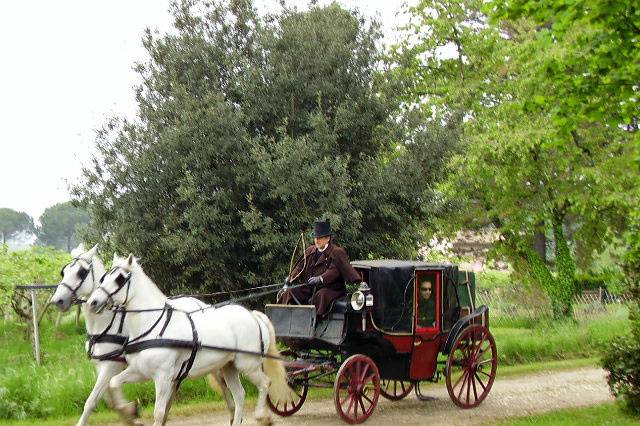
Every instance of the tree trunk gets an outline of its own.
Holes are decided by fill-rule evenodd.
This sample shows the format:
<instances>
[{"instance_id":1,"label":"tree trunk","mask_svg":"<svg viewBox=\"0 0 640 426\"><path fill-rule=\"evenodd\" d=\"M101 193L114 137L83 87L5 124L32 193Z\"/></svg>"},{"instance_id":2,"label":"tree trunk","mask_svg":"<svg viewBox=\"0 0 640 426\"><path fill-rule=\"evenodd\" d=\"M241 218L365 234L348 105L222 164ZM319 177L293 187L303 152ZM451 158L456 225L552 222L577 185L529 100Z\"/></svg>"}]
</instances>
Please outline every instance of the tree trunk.
<instances>
[{"instance_id":1,"label":"tree trunk","mask_svg":"<svg viewBox=\"0 0 640 426\"><path fill-rule=\"evenodd\" d=\"M71 239L71 236L67 236L67 252L70 253L71 251L70 243Z\"/></svg>"},{"instance_id":2,"label":"tree trunk","mask_svg":"<svg viewBox=\"0 0 640 426\"><path fill-rule=\"evenodd\" d=\"M554 316L556 318L569 318L573 316L572 302L575 295L575 263L564 235L563 224L564 214L555 211L552 220L554 238L555 242L555 251L557 275L556 282L553 290L552 301Z\"/></svg>"},{"instance_id":3,"label":"tree trunk","mask_svg":"<svg viewBox=\"0 0 640 426\"><path fill-rule=\"evenodd\" d=\"M546 255L546 237L542 224L540 224L539 230L534 233L534 238L533 247L534 251L538 254L544 263L546 264L547 260Z\"/></svg>"}]
</instances>

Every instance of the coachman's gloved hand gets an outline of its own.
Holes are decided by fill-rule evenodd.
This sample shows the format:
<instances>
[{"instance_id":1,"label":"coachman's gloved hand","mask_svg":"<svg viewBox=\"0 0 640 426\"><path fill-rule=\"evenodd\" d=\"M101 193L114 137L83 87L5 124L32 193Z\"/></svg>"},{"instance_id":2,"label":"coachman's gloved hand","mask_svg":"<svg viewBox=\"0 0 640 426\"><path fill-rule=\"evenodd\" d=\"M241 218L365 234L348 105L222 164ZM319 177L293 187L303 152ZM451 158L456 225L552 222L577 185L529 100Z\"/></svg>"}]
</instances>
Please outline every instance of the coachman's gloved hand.
<instances>
[{"instance_id":1,"label":"coachman's gloved hand","mask_svg":"<svg viewBox=\"0 0 640 426\"><path fill-rule=\"evenodd\" d=\"M308 284L311 285L321 285L322 283L321 277L319 276L315 276L308 279Z\"/></svg>"}]
</instances>

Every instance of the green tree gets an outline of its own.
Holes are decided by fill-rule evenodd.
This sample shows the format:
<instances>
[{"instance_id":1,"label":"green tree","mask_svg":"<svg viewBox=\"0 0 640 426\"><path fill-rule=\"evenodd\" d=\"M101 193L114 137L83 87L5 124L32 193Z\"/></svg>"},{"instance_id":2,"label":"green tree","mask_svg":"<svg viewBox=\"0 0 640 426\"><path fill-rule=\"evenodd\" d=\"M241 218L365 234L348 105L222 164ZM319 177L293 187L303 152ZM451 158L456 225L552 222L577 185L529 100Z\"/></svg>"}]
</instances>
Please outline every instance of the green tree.
<instances>
[{"instance_id":1,"label":"green tree","mask_svg":"<svg viewBox=\"0 0 640 426\"><path fill-rule=\"evenodd\" d=\"M65 202L56 204L46 209L40 217L40 226L37 231L38 243L44 245L49 245L60 249L64 249L68 252L80 242L78 231L81 227L89 222L89 216L86 210L75 206L70 202Z\"/></svg>"},{"instance_id":2,"label":"green tree","mask_svg":"<svg viewBox=\"0 0 640 426\"><path fill-rule=\"evenodd\" d=\"M29 232L33 232L35 228L34 227L33 219L26 213L7 208L0 208L0 234L2 238L2 244L6 244L6 240L11 238L24 231Z\"/></svg>"},{"instance_id":3,"label":"green tree","mask_svg":"<svg viewBox=\"0 0 640 426\"><path fill-rule=\"evenodd\" d=\"M413 153L434 147L445 135L431 136L430 131L409 120L396 120L400 106L379 74L378 25L334 4L301 12L286 9L276 16L258 17L250 1L183 2L173 5L175 32L160 37L148 32L143 41L151 59L136 67L144 82L138 91L139 121L116 120L107 123L96 141L99 155L85 173L85 180L74 192L96 219L88 236L92 242L106 236L107 250L130 251L140 256L153 277L165 291L231 289L250 284L280 282L288 267L291 250L301 231L309 231L314 218L329 217L352 258L380 254L408 256L415 252L418 236L416 230L429 221L429 205L434 205L433 182L447 150L434 149L434 155L424 162L413 162ZM375 237L386 223L384 238Z\"/></svg>"},{"instance_id":4,"label":"green tree","mask_svg":"<svg viewBox=\"0 0 640 426\"><path fill-rule=\"evenodd\" d=\"M417 36L396 47L394 57L399 65L395 71L399 80L414 82L406 85L406 99L419 104L429 118L458 117L463 123L463 152L452 161L448 183L442 187L448 198L460 200L462 206L446 219L455 226L476 227L494 226L502 236L496 247L499 253L508 257L520 273L541 285L551 299L554 313L558 317L570 316L574 287L576 243L587 245L586 252L598 250L623 227L629 204L626 199L637 187L637 177L631 172L631 134L623 129L583 118L580 126L569 131L558 121L548 119L556 113L569 115L571 111L556 112L558 108L568 108L560 97L568 88L557 81L546 79L544 70L552 63L566 70L564 60L574 54L577 47L570 37L560 43L548 37L540 37L538 26L525 20L490 23L481 10L483 1L469 0L464 2L444 1L423 1L411 11L413 18L411 29ZM552 235L555 261L552 266L534 249L536 235Z\"/></svg>"}]
</instances>

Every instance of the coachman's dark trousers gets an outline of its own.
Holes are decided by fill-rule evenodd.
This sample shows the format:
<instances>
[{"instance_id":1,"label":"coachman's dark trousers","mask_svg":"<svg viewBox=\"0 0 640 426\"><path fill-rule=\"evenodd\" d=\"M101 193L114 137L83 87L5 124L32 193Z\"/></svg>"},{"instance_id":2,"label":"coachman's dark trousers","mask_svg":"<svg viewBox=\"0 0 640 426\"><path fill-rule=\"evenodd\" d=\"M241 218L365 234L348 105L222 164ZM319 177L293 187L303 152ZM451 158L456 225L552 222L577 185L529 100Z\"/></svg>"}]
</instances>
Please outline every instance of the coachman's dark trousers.
<instances>
[{"instance_id":1,"label":"coachman's dark trousers","mask_svg":"<svg viewBox=\"0 0 640 426\"><path fill-rule=\"evenodd\" d=\"M296 304L296 299L302 304L312 304L316 306L316 312L318 316L323 316L328 313L332 302L346 294L346 290L337 290L325 287L319 289L313 294L313 286L303 286L285 291L278 302L285 304Z\"/></svg>"}]
</instances>

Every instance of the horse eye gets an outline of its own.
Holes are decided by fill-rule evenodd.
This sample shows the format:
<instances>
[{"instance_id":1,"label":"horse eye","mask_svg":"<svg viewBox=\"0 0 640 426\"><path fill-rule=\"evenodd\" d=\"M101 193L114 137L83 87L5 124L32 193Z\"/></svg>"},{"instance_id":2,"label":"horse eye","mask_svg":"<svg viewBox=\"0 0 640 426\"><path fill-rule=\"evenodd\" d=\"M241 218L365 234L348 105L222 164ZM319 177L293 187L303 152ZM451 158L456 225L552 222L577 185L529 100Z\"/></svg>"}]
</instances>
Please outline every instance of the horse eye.
<instances>
[{"instance_id":1,"label":"horse eye","mask_svg":"<svg viewBox=\"0 0 640 426\"><path fill-rule=\"evenodd\" d=\"M123 274L119 274L115 281L119 285L117 286L122 286L126 283L127 279Z\"/></svg>"},{"instance_id":2,"label":"horse eye","mask_svg":"<svg viewBox=\"0 0 640 426\"><path fill-rule=\"evenodd\" d=\"M60 273L61 277L64 277L64 269L66 268L66 264L61 270Z\"/></svg>"},{"instance_id":3,"label":"horse eye","mask_svg":"<svg viewBox=\"0 0 640 426\"><path fill-rule=\"evenodd\" d=\"M99 281L102 284L103 283L105 278L107 274L106 271L101 277Z\"/></svg>"},{"instance_id":4,"label":"horse eye","mask_svg":"<svg viewBox=\"0 0 640 426\"><path fill-rule=\"evenodd\" d=\"M89 272L89 270L84 268L80 268L77 273L78 277L82 280L85 279Z\"/></svg>"}]
</instances>

